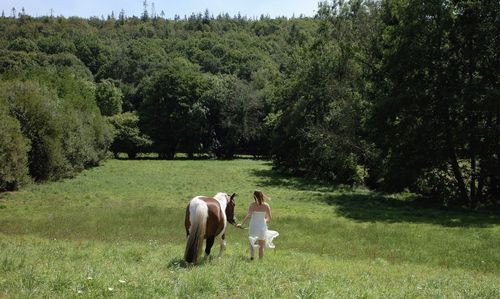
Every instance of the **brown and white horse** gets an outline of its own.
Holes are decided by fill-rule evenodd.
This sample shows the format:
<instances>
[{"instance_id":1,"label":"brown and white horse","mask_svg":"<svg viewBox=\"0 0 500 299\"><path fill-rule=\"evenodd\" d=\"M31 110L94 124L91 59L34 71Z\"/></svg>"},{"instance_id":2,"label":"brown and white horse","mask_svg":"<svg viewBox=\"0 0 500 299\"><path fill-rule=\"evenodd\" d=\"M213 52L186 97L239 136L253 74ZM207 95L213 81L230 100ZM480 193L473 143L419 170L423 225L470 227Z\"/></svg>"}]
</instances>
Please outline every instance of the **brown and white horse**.
<instances>
[{"instance_id":1,"label":"brown and white horse","mask_svg":"<svg viewBox=\"0 0 500 299\"><path fill-rule=\"evenodd\" d=\"M205 259L208 259L212 247L214 243L215 238L220 236L221 240L218 258L222 255L226 245L225 240L225 230L228 222L235 225L234 211L235 203L234 199L235 194L229 196L225 193L217 193L213 198L202 196L195 197L191 200L186 209L185 220L185 226L188 239L184 258L187 263L196 263L201 253L203 245L203 240L206 238Z\"/></svg>"}]
</instances>

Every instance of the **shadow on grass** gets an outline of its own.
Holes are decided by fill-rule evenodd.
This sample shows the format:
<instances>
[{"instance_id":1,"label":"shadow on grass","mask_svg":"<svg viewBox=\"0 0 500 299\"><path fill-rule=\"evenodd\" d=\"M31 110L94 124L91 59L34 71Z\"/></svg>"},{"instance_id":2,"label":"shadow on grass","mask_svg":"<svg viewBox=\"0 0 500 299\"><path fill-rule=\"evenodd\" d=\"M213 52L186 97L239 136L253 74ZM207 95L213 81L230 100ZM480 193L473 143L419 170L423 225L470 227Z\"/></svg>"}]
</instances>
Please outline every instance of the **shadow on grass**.
<instances>
[{"instance_id":1,"label":"shadow on grass","mask_svg":"<svg viewBox=\"0 0 500 299\"><path fill-rule=\"evenodd\" d=\"M407 200L376 193L364 194L349 193L351 194L328 195L323 200L329 204L337 207L337 213L341 216L359 221L368 222L378 222L397 223L401 222L422 223L434 224L449 227L486 227L492 225L500 225L500 218L496 212L483 210L474 211L456 208L448 208L437 205L434 203L414 197Z\"/></svg>"},{"instance_id":2,"label":"shadow on grass","mask_svg":"<svg viewBox=\"0 0 500 299\"><path fill-rule=\"evenodd\" d=\"M273 170L257 170L252 173L260 179L259 185L266 187L273 187L286 188L291 190L316 192L311 197L318 201L323 202L336 207L336 212L340 216L363 222L374 222L401 223L405 222L434 224L449 227L485 227L493 225L500 225L500 214L498 210L485 210L473 211L464 209L443 207L438 203L423 199L416 196L388 195L374 192L355 190L344 187L337 187L314 180L283 175Z\"/></svg>"},{"instance_id":3,"label":"shadow on grass","mask_svg":"<svg viewBox=\"0 0 500 299\"><path fill-rule=\"evenodd\" d=\"M181 269L189 269L195 267L202 267L208 265L217 261L220 259L219 257L211 256L209 260L204 260L202 255L197 263L191 264L187 263L184 259L179 258L175 258L171 260L170 261L167 265L168 270L173 270L173 271Z\"/></svg>"},{"instance_id":4,"label":"shadow on grass","mask_svg":"<svg viewBox=\"0 0 500 299\"><path fill-rule=\"evenodd\" d=\"M213 156L206 154L198 154L192 157L188 157L187 155L177 155L173 158L169 159L165 158L159 158L158 155L153 154L145 155L140 155L134 158L130 158L126 155L121 154L117 157L114 157L114 159L119 160L143 160L166 161L174 161L179 160L184 161L213 160L229 161L234 160L261 160L263 157L257 157L250 155L235 155L234 157L225 159L226 158L216 158Z\"/></svg>"},{"instance_id":5,"label":"shadow on grass","mask_svg":"<svg viewBox=\"0 0 500 299\"><path fill-rule=\"evenodd\" d=\"M113 158L117 160L122 160L139 161L143 160L164 161L184 161L189 160L193 161L206 160L214 159L212 157L208 156L197 156L189 158L190 157L184 156L177 156L172 159L165 159L159 158L156 156L139 156L135 158L132 159L125 156L120 156L118 157Z\"/></svg>"},{"instance_id":6,"label":"shadow on grass","mask_svg":"<svg viewBox=\"0 0 500 299\"><path fill-rule=\"evenodd\" d=\"M175 258L171 260L170 261L167 266L168 269L173 270L183 269L192 267L192 265L190 265L183 259L179 258Z\"/></svg>"},{"instance_id":7,"label":"shadow on grass","mask_svg":"<svg viewBox=\"0 0 500 299\"><path fill-rule=\"evenodd\" d=\"M321 182L320 181L308 178L302 178L294 176L283 174L271 169L258 170L251 170L251 175L258 177L260 179L259 186L266 187L279 187L297 190L302 191L312 191L331 192L348 189L349 188L341 187Z\"/></svg>"}]
</instances>

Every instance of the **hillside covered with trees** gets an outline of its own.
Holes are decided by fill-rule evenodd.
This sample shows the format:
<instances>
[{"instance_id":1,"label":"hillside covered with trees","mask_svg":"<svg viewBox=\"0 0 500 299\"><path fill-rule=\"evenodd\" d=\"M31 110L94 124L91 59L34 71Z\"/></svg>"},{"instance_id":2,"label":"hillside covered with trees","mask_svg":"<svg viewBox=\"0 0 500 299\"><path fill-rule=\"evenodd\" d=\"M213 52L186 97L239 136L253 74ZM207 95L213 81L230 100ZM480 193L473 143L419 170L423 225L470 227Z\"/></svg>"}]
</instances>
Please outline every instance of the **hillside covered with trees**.
<instances>
[{"instance_id":1,"label":"hillside covered with trees","mask_svg":"<svg viewBox=\"0 0 500 299\"><path fill-rule=\"evenodd\" d=\"M335 184L362 186L389 192L409 190L445 204L472 207L500 204L500 57L500 2L491 0L425 0L339 1L320 2L316 17L250 19L243 15L213 14L207 11L182 18L165 19L161 12L158 16L145 1L142 16L129 16L123 11L98 18L32 17L15 9L0 18L0 190L15 190L32 180L43 181L69 177L108 158L108 152L125 153L133 159L140 153L156 153L160 159L171 159L180 151L191 157L206 155L220 159L230 159L241 153L272 159L276 169L296 175L312 177Z\"/></svg>"}]
</instances>

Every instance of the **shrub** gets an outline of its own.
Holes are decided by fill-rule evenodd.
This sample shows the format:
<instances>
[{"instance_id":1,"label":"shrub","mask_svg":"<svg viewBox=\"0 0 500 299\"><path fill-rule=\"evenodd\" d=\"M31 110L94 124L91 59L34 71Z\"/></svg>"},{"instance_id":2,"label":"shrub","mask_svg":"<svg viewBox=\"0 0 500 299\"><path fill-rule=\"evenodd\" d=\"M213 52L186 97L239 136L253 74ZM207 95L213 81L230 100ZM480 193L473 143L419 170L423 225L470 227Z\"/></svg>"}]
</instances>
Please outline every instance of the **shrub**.
<instances>
[{"instance_id":1,"label":"shrub","mask_svg":"<svg viewBox=\"0 0 500 299\"><path fill-rule=\"evenodd\" d=\"M144 135L140 130L138 126L139 118L135 113L127 112L115 115L108 118L108 120L113 126L115 130L115 136L110 150L116 155L121 152L127 153L127 154L130 159L134 159L139 152L144 151L146 147L151 145L152 143L148 136Z\"/></svg>"},{"instance_id":2,"label":"shrub","mask_svg":"<svg viewBox=\"0 0 500 299\"><path fill-rule=\"evenodd\" d=\"M0 184L0 191L9 191L16 190L24 184L29 181L28 170L28 162L29 140L22 135L21 128L19 121L10 115L8 106L4 99L0 97Z\"/></svg>"},{"instance_id":3,"label":"shrub","mask_svg":"<svg viewBox=\"0 0 500 299\"><path fill-rule=\"evenodd\" d=\"M100 113L95 101L95 85L84 73L75 77L75 67L69 67L59 66L56 68L40 68L35 71L30 71L28 76L41 82L55 92L59 97L60 121L64 124L62 141L66 158L70 164L73 173L88 167L97 165L103 159L107 157L107 153L112 140L112 128L105 120Z\"/></svg>"},{"instance_id":4,"label":"shrub","mask_svg":"<svg viewBox=\"0 0 500 299\"><path fill-rule=\"evenodd\" d=\"M446 206L464 204L460 202L460 195L457 186L456 180L449 165L446 164L438 168L434 168L424 171L418 178L412 191L431 198L441 203ZM462 160L459 164L464 176L464 180L468 186L470 183L471 170L469 161Z\"/></svg>"},{"instance_id":5,"label":"shrub","mask_svg":"<svg viewBox=\"0 0 500 299\"><path fill-rule=\"evenodd\" d=\"M73 176L77 172L85 168L96 165L103 159L107 157L107 152L112 140L112 131L111 127L100 114L94 99L94 86L92 82L76 79L63 70L48 70L44 72L39 70L35 72L30 72L30 77L40 82L14 80L0 83L0 96L6 99L11 113L19 122L23 135L30 140L31 146L28 156L29 174L37 181L41 181Z\"/></svg>"},{"instance_id":6,"label":"shrub","mask_svg":"<svg viewBox=\"0 0 500 299\"><path fill-rule=\"evenodd\" d=\"M29 173L36 181L62 177L67 173L69 166L64 157L64 152L62 144L62 130L63 126L60 115L60 104L56 96L45 88L34 82L26 82L12 81L3 83L0 89L2 96L7 99L12 113L19 122L24 136L30 140L31 144L31 148L28 155L29 163Z\"/></svg>"}]
</instances>

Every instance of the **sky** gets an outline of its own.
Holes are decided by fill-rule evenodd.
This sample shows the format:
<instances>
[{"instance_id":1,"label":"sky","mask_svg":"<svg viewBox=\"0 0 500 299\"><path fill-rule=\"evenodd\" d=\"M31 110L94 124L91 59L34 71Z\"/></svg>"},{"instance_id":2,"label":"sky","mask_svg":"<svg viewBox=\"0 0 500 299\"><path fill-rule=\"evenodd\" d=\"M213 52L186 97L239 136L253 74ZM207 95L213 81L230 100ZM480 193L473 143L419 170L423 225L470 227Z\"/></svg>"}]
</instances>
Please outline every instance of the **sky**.
<instances>
[{"instance_id":1,"label":"sky","mask_svg":"<svg viewBox=\"0 0 500 299\"><path fill-rule=\"evenodd\" d=\"M151 4L154 3L155 11L158 15L163 10L166 17L172 19L176 14L182 17L191 15L191 13L203 12L207 9L215 16L221 12L228 13L233 16L239 13L250 18L254 17L258 17L263 14L272 17L285 16L290 17L302 14L306 16L313 16L317 10L317 4L319 0L197 0L148 0L149 11L151 12ZM140 16L143 11L143 0L83 0L79 1L73 0L0 0L0 10L3 10L6 16L11 15L13 6L19 14L23 6L27 15L36 16L50 15L52 10L54 16L66 16L64 17L76 16L88 18L94 16L100 17L109 15L113 10L116 17L123 8L127 16Z\"/></svg>"}]
</instances>

